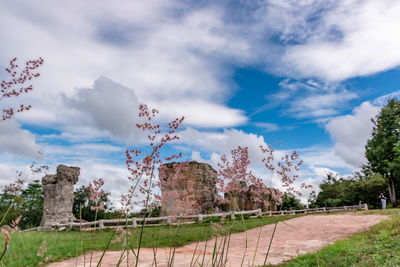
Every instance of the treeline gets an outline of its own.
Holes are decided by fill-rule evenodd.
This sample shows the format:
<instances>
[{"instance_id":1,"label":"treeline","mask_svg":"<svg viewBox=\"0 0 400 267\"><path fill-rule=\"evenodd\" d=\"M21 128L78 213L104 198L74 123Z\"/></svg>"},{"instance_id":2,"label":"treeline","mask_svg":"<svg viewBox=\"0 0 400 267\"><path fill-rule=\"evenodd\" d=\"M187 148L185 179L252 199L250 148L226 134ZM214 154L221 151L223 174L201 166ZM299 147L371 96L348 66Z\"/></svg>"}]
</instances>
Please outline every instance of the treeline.
<instances>
[{"instance_id":1,"label":"treeline","mask_svg":"<svg viewBox=\"0 0 400 267\"><path fill-rule=\"evenodd\" d=\"M18 225L22 229L37 227L39 226L42 218L43 202L43 195L42 186L39 180L34 180L33 182L28 184L25 188L20 190L19 192L11 193L5 188L0 195L0 217L3 221L1 225L9 225L14 220L20 216L22 216L21 220ZM81 218L86 221L94 221L95 215L95 211L90 208L93 204L90 200L90 191L89 186L82 186L75 189L74 194L73 213L76 218ZM109 198L110 193L106 192L103 196L102 194L100 201L105 201L104 210L98 210L97 219L106 219L119 218L120 214L114 209Z\"/></svg>"},{"instance_id":2,"label":"treeline","mask_svg":"<svg viewBox=\"0 0 400 267\"><path fill-rule=\"evenodd\" d=\"M331 173L328 173L326 178L320 186L320 191L317 196L315 192L311 192L308 202L310 208L315 207L323 207L325 206L330 207L350 205L356 205L360 203L367 203L370 208L380 208L380 203L379 194L383 192L387 195L388 187L386 179L379 174L374 173L367 177L356 175L353 177L348 178L338 177Z\"/></svg>"},{"instance_id":3,"label":"treeline","mask_svg":"<svg viewBox=\"0 0 400 267\"><path fill-rule=\"evenodd\" d=\"M315 192L309 197L309 205L322 206L353 205L359 202L368 203L371 208L380 206L379 194L384 193L387 197L390 204L388 207L398 205L397 197L400 193L400 101L396 99L390 99L375 118L372 118L373 127L371 137L367 142L365 148L365 155L368 162L362 169L361 174L357 172L354 177L348 179L338 178L329 173L326 179L320 186L321 191L317 196Z\"/></svg>"}]
</instances>

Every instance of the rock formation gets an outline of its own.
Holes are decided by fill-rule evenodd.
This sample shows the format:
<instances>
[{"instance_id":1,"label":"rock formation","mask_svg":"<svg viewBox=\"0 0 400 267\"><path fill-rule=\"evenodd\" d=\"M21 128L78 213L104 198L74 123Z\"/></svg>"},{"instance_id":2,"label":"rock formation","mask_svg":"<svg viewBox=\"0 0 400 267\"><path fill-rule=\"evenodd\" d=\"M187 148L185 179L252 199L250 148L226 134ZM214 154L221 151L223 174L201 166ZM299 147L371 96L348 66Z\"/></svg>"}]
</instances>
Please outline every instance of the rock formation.
<instances>
[{"instance_id":1,"label":"rock formation","mask_svg":"<svg viewBox=\"0 0 400 267\"><path fill-rule=\"evenodd\" d=\"M44 197L43 202L43 215L40 227L49 227L55 224L70 222L76 220L72 212L74 198L73 194L74 186L78 180L80 172L80 168L76 167L70 167L63 165L58 165L57 170L57 174L53 175L47 175L42 178L43 193Z\"/></svg>"},{"instance_id":2,"label":"rock formation","mask_svg":"<svg viewBox=\"0 0 400 267\"><path fill-rule=\"evenodd\" d=\"M262 199L263 197L264 201L261 200L252 193L252 186L254 190L255 185L250 185L247 191L243 192L239 192L235 194L237 198L237 208L234 208L233 200L231 200L231 194L225 193L224 196L228 201L227 210L235 210L237 209L241 211L248 210L253 210L260 209L263 211L277 211L277 205L276 201L272 198L270 194L263 194ZM243 187L247 187L246 182L240 182L243 183ZM277 189L268 189L275 191Z\"/></svg>"},{"instance_id":3,"label":"rock formation","mask_svg":"<svg viewBox=\"0 0 400 267\"><path fill-rule=\"evenodd\" d=\"M193 200L193 204L191 210L186 211L187 214L198 214L200 213L205 214L210 211L213 211L217 204L216 172L209 164L199 163L195 161L190 161L183 171L182 170L184 178L180 184L173 187L167 186L162 188L162 193L172 190L177 190L178 192L184 190L189 182L193 184L192 188L194 189L190 192L188 198ZM180 215L175 204L175 201L172 197L161 209L161 216L172 215ZM174 163L164 164L160 171L160 172L164 172L163 179L168 179L176 173L176 169L174 167Z\"/></svg>"}]
</instances>

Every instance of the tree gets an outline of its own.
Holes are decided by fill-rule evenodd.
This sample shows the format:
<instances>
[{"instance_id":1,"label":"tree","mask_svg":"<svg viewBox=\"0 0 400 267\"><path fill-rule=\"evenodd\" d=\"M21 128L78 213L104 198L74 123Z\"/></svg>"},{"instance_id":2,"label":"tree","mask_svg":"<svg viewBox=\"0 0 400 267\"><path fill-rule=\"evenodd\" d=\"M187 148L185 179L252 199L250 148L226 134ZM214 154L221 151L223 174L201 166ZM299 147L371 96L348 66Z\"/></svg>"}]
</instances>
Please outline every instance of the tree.
<instances>
[{"instance_id":1,"label":"tree","mask_svg":"<svg viewBox=\"0 0 400 267\"><path fill-rule=\"evenodd\" d=\"M354 177L347 178L337 177L335 175L328 173L324 182L319 185L321 190L315 199L315 193L310 195L309 202L309 206L312 207L318 206L320 207L327 206L350 205L355 205L360 203L358 202L366 203L371 207L380 207L380 202L378 197L381 192L386 193L387 183L385 179L379 174L373 173L366 176L360 173L356 173Z\"/></svg>"},{"instance_id":2,"label":"tree","mask_svg":"<svg viewBox=\"0 0 400 267\"><path fill-rule=\"evenodd\" d=\"M294 194L286 192L283 195L279 210L300 210L304 208L306 207L302 204L301 203L300 199L296 198Z\"/></svg>"},{"instance_id":3,"label":"tree","mask_svg":"<svg viewBox=\"0 0 400 267\"><path fill-rule=\"evenodd\" d=\"M23 200L22 205L22 214L21 227L28 228L35 227L39 226L42 218L43 210L43 195L42 186L39 180L35 180L31 183L29 183L26 189L21 190L21 196Z\"/></svg>"},{"instance_id":4,"label":"tree","mask_svg":"<svg viewBox=\"0 0 400 267\"><path fill-rule=\"evenodd\" d=\"M96 210L90 208L98 204L92 201L91 200L91 192L89 186L82 185L82 186L74 190L74 194L73 213L76 218L80 219L80 211L81 213L81 219L88 221L95 221L96 214ZM97 219L104 219L108 218L108 212L112 210L111 203L109 199L110 192L106 192L102 195L101 195L99 200L104 203L104 210L97 210Z\"/></svg>"},{"instance_id":5,"label":"tree","mask_svg":"<svg viewBox=\"0 0 400 267\"><path fill-rule=\"evenodd\" d=\"M39 226L41 219L42 215L43 201L42 186L39 180L35 180L31 183L29 183L25 189L22 189L22 181L10 184L10 185L5 187L2 194L0 196L0 212L2 215L6 213L9 208L8 213L4 221L4 224L9 224L21 215L22 219L19 224L20 229L24 229ZM14 189L19 188L18 191Z\"/></svg>"},{"instance_id":6,"label":"tree","mask_svg":"<svg viewBox=\"0 0 400 267\"><path fill-rule=\"evenodd\" d=\"M395 206L397 201L395 186L399 183L400 167L400 100L392 99L388 101L386 106L382 108L379 114L372 121L374 125L372 132L372 138L367 142L366 149L366 156L370 164L372 171L379 173L387 180L390 199L391 203Z\"/></svg>"}]
</instances>

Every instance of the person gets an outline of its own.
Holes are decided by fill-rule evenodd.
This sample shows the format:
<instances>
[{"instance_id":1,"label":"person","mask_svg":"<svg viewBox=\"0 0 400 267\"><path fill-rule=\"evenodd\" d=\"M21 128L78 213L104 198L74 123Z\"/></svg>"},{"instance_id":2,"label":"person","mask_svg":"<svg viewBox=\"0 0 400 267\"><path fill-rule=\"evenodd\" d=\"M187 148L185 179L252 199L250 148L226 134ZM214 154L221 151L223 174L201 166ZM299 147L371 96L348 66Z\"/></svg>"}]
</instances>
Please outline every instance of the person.
<instances>
[{"instance_id":1,"label":"person","mask_svg":"<svg viewBox=\"0 0 400 267\"><path fill-rule=\"evenodd\" d=\"M384 193L381 193L380 196L381 201L382 205L382 209L386 209L386 202L387 198L385 197Z\"/></svg>"}]
</instances>

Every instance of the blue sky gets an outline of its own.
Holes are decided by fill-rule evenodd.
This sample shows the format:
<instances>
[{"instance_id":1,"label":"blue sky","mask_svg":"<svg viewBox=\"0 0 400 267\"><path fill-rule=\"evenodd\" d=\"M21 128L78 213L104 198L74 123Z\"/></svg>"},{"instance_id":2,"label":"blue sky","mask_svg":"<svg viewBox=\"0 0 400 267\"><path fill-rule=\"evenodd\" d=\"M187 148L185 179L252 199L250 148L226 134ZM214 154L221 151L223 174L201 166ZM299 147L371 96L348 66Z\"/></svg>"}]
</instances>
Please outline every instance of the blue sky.
<instances>
[{"instance_id":1,"label":"blue sky","mask_svg":"<svg viewBox=\"0 0 400 267\"><path fill-rule=\"evenodd\" d=\"M364 146L371 133L370 118L376 115L388 97L399 94L400 36L400 4L396 1L217 1L74 1L65 3L43 0L39 6L30 1L6 0L0 3L1 26L0 33L0 65L5 67L11 58L16 57L21 61L42 56L45 60L40 79L34 81L34 91L19 100L33 105L32 110L17 115L14 120L0 123L0 182L3 186L13 179L16 170L25 169L40 148L45 156L41 164L49 164L53 173L57 164L62 163L81 167L80 184L86 184L94 178L103 177L115 201L128 185L124 163L124 152L127 147L142 147L142 138L135 126L137 122L136 110L139 103L145 103L160 110L160 122L165 123L178 116L185 115L185 123L179 134L182 140L167 149L171 151L183 151L186 158L207 162L215 166L219 156L240 145L249 147L254 171L265 179L266 173L257 165L261 157L258 148L260 144L270 144L280 152L297 150L305 163L299 180L312 184L315 191L328 170L347 176L365 162ZM279 187L279 180L274 180L273 185Z\"/></svg>"}]
</instances>

